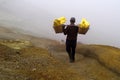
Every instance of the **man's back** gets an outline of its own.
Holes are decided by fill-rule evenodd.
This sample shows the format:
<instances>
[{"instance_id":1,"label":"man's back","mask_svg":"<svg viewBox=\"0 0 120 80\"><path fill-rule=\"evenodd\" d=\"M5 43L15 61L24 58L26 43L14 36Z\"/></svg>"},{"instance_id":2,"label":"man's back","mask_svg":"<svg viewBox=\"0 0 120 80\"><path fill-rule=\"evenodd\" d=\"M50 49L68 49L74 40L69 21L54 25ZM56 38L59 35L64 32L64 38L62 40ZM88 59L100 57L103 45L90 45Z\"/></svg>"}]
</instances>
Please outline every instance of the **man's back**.
<instances>
[{"instance_id":1,"label":"man's back","mask_svg":"<svg viewBox=\"0 0 120 80\"><path fill-rule=\"evenodd\" d=\"M78 26L74 25L67 25L67 28L63 30L65 35L67 35L67 39L70 40L76 40L77 38L78 30Z\"/></svg>"}]
</instances>

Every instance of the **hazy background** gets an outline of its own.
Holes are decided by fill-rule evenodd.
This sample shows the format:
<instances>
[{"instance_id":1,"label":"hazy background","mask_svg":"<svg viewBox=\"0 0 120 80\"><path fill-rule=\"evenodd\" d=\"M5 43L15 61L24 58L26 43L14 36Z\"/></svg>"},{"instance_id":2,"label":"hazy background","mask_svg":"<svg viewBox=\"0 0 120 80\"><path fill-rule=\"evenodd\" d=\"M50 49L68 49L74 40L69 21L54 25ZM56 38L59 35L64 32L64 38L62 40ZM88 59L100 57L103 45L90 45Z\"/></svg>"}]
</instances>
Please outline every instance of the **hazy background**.
<instances>
[{"instance_id":1,"label":"hazy background","mask_svg":"<svg viewBox=\"0 0 120 80\"><path fill-rule=\"evenodd\" d=\"M113 46L120 47L120 0L0 0L0 25L7 27L18 28L23 29L28 34L32 34L41 37L47 37L53 39L61 40L61 39L65 40L65 36L62 34L55 34L55 33L52 27L53 23L53 20L62 16L65 16L67 19L67 23L65 24L69 24L69 21L70 17L76 17L76 24L78 24L84 16L90 23L90 29L86 35L79 35L78 37L78 41L89 44L102 44L109 45Z\"/></svg>"}]
</instances>

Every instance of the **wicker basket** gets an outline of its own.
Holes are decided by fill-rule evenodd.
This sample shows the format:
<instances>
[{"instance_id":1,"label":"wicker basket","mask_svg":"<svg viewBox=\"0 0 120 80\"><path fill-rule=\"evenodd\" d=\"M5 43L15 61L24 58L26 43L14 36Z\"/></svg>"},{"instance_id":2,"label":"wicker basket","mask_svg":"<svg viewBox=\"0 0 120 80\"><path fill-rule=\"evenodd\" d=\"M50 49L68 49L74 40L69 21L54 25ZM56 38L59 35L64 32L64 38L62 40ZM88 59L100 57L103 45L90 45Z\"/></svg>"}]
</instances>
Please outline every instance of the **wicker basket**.
<instances>
[{"instance_id":1,"label":"wicker basket","mask_svg":"<svg viewBox=\"0 0 120 80\"><path fill-rule=\"evenodd\" d=\"M89 29L90 28L80 28L79 26L79 31L78 29L79 34L84 34L85 35Z\"/></svg>"},{"instance_id":2,"label":"wicker basket","mask_svg":"<svg viewBox=\"0 0 120 80\"><path fill-rule=\"evenodd\" d=\"M63 27L61 26L55 26L54 27L53 26L55 33L62 33L63 31Z\"/></svg>"}]
</instances>

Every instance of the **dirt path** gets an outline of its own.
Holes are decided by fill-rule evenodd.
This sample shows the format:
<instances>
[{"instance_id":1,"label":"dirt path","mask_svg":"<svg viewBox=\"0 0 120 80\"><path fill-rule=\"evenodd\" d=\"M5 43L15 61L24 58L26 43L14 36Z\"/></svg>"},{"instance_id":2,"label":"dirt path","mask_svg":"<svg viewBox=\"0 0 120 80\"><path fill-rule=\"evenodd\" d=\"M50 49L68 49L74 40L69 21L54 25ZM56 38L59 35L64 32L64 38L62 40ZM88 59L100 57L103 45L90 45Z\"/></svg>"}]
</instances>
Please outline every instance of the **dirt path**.
<instances>
[{"instance_id":1,"label":"dirt path","mask_svg":"<svg viewBox=\"0 0 120 80\"><path fill-rule=\"evenodd\" d=\"M54 41L50 41L44 40L43 41L35 40L34 42L40 47L47 48L50 52L52 56L61 62L68 65L69 67L73 69L86 80L120 80L120 77L118 75L107 68L99 63L93 56L93 58L91 57L84 57L83 54L81 56L79 50L76 54L76 59L75 63L69 63L69 60L68 55L65 50L65 45L62 44L62 45L59 43ZM109 48L104 51L104 49L100 47L98 47L96 51L96 53L100 53L99 52L101 53L101 51L103 52L108 51L111 49ZM78 46L78 48L80 51L83 51L83 53L86 52L86 48L88 48L89 48L88 44L87 47L86 46L82 46L82 47ZM94 50L94 48L89 49L93 51L97 48L96 47L96 45ZM44 45L44 47L42 46L43 45ZM107 55L109 55L108 53ZM79 48L80 47L80 50Z\"/></svg>"},{"instance_id":2,"label":"dirt path","mask_svg":"<svg viewBox=\"0 0 120 80\"><path fill-rule=\"evenodd\" d=\"M69 61L68 56L66 52L54 52L54 51L51 53L52 55L53 56L61 61L61 62L66 64L73 69L84 78L86 79L84 80L120 80L120 77L119 77L114 73L110 71L110 70L103 66L96 60L92 58L87 57L83 57L85 56L78 54L80 53L76 53L76 59L75 63L69 63Z\"/></svg>"}]
</instances>

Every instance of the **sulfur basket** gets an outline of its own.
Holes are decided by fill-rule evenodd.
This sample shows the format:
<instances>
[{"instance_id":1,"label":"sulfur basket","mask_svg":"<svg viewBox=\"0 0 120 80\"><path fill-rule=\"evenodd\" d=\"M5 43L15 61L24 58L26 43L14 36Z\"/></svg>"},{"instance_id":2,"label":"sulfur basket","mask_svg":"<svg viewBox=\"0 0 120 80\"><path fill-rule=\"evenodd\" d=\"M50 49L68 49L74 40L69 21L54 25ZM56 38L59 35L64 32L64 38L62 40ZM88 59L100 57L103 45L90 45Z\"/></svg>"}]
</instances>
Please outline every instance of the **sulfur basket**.
<instances>
[{"instance_id":1,"label":"sulfur basket","mask_svg":"<svg viewBox=\"0 0 120 80\"><path fill-rule=\"evenodd\" d=\"M62 33L63 31L63 27L61 26L53 26L55 33Z\"/></svg>"},{"instance_id":2,"label":"sulfur basket","mask_svg":"<svg viewBox=\"0 0 120 80\"><path fill-rule=\"evenodd\" d=\"M81 34L85 35L89 29L89 27L87 28L81 28L79 27L78 33Z\"/></svg>"}]
</instances>

